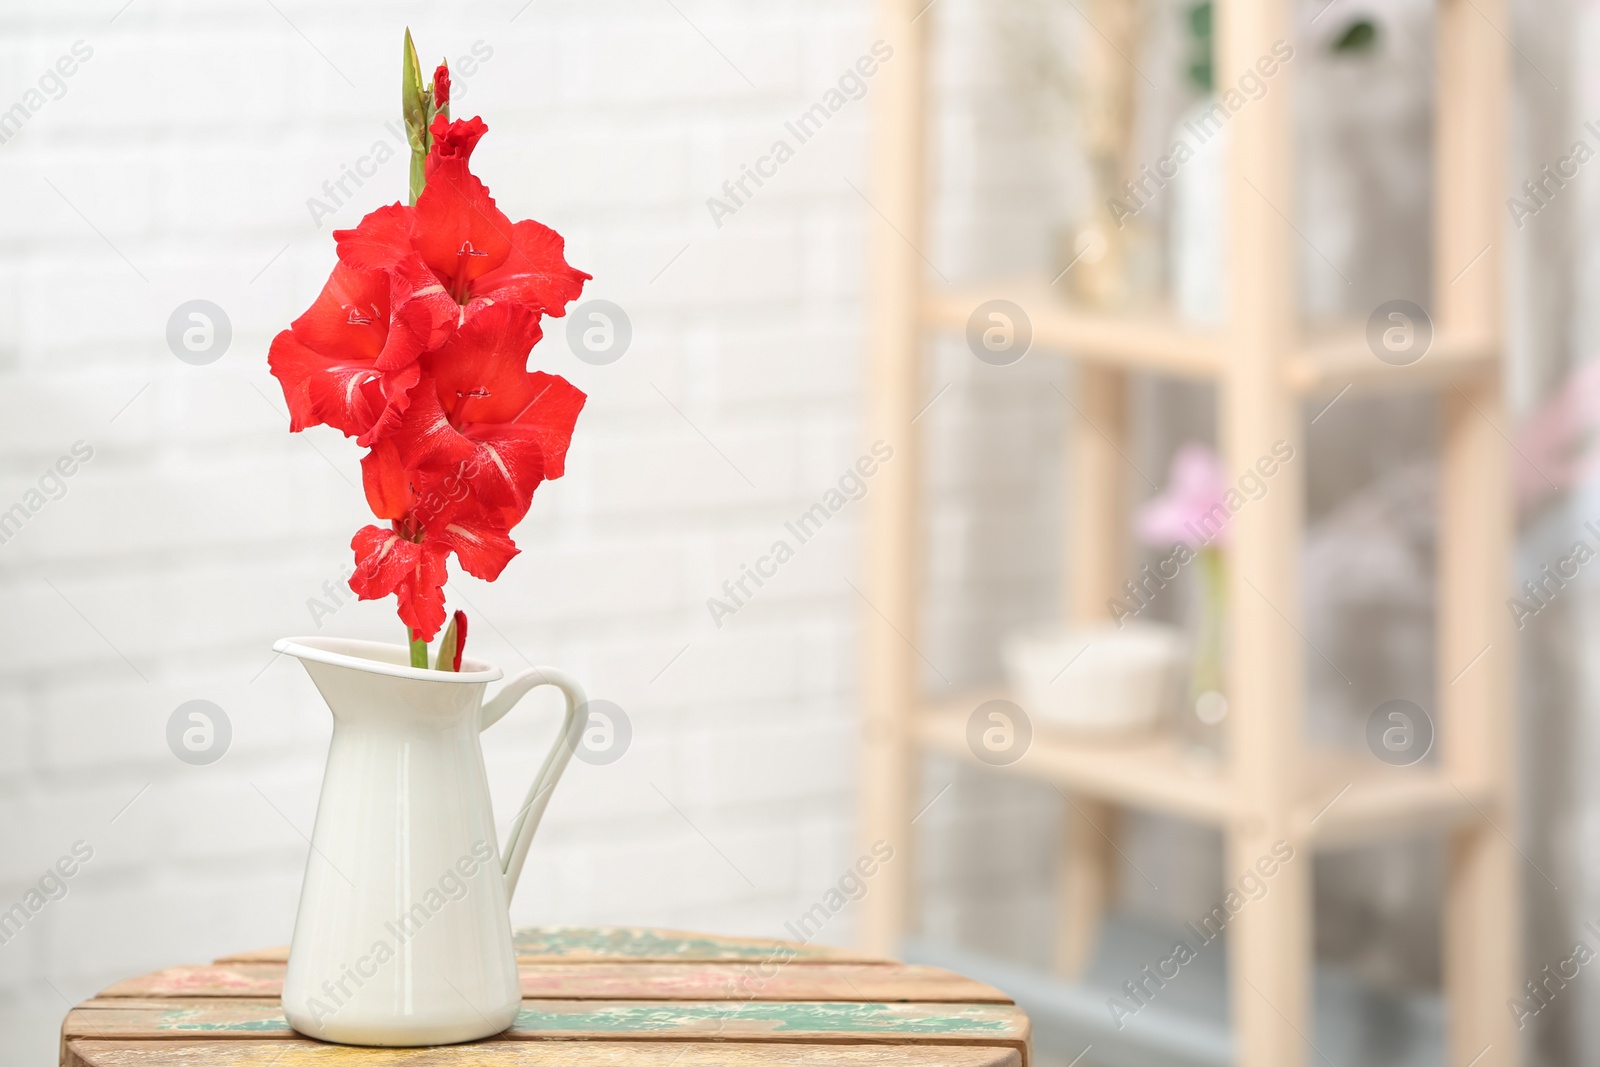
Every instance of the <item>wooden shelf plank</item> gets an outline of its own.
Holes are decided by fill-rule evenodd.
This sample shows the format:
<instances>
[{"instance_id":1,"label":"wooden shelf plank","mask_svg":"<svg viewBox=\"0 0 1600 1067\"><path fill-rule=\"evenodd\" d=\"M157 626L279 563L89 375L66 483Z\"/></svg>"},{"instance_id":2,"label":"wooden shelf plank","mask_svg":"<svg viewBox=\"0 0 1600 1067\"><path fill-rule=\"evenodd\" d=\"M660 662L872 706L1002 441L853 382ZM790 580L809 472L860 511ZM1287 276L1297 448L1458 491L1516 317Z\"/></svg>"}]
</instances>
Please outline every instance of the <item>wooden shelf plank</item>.
<instances>
[{"instance_id":1,"label":"wooden shelf plank","mask_svg":"<svg viewBox=\"0 0 1600 1067\"><path fill-rule=\"evenodd\" d=\"M1220 333L1184 326L1161 314L1119 315L1090 311L1069 305L1043 279L1013 278L975 286L932 291L924 296L921 308L926 325L963 334L974 311L987 300L1002 299L1015 303L1027 314L1033 331L1032 348L1055 351L1131 370L1145 370L1198 378L1213 378L1221 372L1226 346Z\"/></svg>"},{"instance_id":2,"label":"wooden shelf plank","mask_svg":"<svg viewBox=\"0 0 1600 1067\"><path fill-rule=\"evenodd\" d=\"M1350 387L1361 390L1402 390L1432 387L1468 380L1493 370L1498 362L1497 349L1490 343L1444 334L1437 335L1426 354L1417 362L1401 367L1379 360L1367 343L1364 324L1353 323L1318 332L1302 340L1300 349L1286 362L1285 373L1289 389L1302 394L1341 390Z\"/></svg>"},{"instance_id":3,"label":"wooden shelf plank","mask_svg":"<svg viewBox=\"0 0 1600 1067\"><path fill-rule=\"evenodd\" d=\"M1029 749L1015 764L997 769L1051 782L1065 789L1138 808L1164 812L1219 826L1230 819L1236 809L1227 779L1188 758L1175 738L1164 733L1129 741L1089 741L1057 736L1036 727ZM917 736L926 746L960 756L980 766L989 766L974 756L967 739L968 720L976 707L1003 694L983 691L925 711L918 717Z\"/></svg>"},{"instance_id":4,"label":"wooden shelf plank","mask_svg":"<svg viewBox=\"0 0 1600 1067\"><path fill-rule=\"evenodd\" d=\"M997 769L977 759L968 745L968 717L984 702L1005 696L1000 691L979 691L926 710L918 717L916 736L928 748L960 756L977 765L1050 782L1089 797L1220 826L1252 816L1222 769L1213 769L1187 755L1178 740L1167 732L1124 741L1081 739L1048 732L1036 724L1029 750L1014 764ZM1335 848L1364 842L1433 831L1494 817L1495 805L1491 789L1463 782L1454 783L1433 766L1393 768L1361 753L1312 750L1307 753L1305 791L1294 807L1294 822L1316 848Z\"/></svg>"},{"instance_id":5,"label":"wooden shelf plank","mask_svg":"<svg viewBox=\"0 0 1600 1067\"><path fill-rule=\"evenodd\" d=\"M1493 817L1496 805L1490 789L1472 783L1454 782L1435 766L1393 768L1353 753L1314 752L1309 760L1307 797L1296 807L1296 819L1316 848L1333 848L1441 830Z\"/></svg>"},{"instance_id":6,"label":"wooden shelf plank","mask_svg":"<svg viewBox=\"0 0 1600 1067\"><path fill-rule=\"evenodd\" d=\"M1219 377L1226 364L1228 344L1223 332L1184 325L1162 311L1116 314L1079 309L1067 302L1042 279L1020 277L934 291L924 296L922 307L925 325L963 333L974 310L987 300L1006 299L1025 310L1033 330L1033 347L1124 369L1155 372L1201 379ZM1310 331L1283 363L1287 388L1301 394L1345 390L1405 390L1432 387L1468 380L1493 370L1498 361L1497 347L1491 342L1443 333L1436 335L1425 356L1412 364L1398 367L1378 359L1367 343L1364 323L1356 322Z\"/></svg>"}]
</instances>

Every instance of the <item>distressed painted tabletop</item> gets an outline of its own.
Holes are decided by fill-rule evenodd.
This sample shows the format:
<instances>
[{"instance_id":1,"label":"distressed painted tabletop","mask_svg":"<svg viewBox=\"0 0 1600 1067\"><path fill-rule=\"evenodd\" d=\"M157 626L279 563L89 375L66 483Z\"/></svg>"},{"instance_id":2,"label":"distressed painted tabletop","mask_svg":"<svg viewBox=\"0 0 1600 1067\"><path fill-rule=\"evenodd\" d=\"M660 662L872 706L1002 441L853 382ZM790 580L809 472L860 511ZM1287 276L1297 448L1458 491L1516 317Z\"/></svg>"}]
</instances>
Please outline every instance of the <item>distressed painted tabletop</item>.
<instances>
[{"instance_id":1,"label":"distressed painted tabletop","mask_svg":"<svg viewBox=\"0 0 1600 1067\"><path fill-rule=\"evenodd\" d=\"M820 946L637 928L534 927L515 932L524 1005L511 1029L487 1041L425 1049L372 1049L330 1045L297 1035L287 1026L279 1001L287 948L229 955L210 964L173 967L116 983L69 1013L63 1025L62 1064L68 1067L451 1067L470 1064L488 1067L774 1067L1029 1067L1029 1025L1026 1016L1000 991L952 973Z\"/></svg>"}]
</instances>

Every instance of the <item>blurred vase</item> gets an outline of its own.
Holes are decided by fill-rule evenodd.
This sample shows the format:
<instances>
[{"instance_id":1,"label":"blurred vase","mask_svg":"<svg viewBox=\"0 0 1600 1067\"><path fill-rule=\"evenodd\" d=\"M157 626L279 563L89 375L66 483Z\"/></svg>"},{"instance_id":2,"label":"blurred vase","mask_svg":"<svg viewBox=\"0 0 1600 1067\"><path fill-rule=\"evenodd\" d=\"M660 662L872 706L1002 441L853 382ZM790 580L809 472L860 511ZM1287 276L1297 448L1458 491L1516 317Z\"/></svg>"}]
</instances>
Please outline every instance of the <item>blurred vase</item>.
<instances>
[{"instance_id":1,"label":"blurred vase","mask_svg":"<svg viewBox=\"0 0 1600 1067\"><path fill-rule=\"evenodd\" d=\"M307 1036L347 1045L416 1046L455 1043L490 1036L510 1026L522 1002L508 909L531 840L555 785L577 745L585 696L577 684L556 669L538 668L520 674L485 704L486 685L503 677L499 668L468 658L459 672L411 668L403 646L306 636L278 641L274 650L299 658L333 714L334 726L281 1000L289 1024ZM565 722L515 821L504 858L498 849L479 735L534 687L555 685L566 697Z\"/></svg>"},{"instance_id":2,"label":"blurred vase","mask_svg":"<svg viewBox=\"0 0 1600 1067\"><path fill-rule=\"evenodd\" d=\"M1222 550L1214 546L1204 546L1196 554L1197 595L1195 599L1195 640L1187 706L1182 731L1196 754L1204 758L1221 759L1225 754L1225 721L1228 710L1226 678L1226 568Z\"/></svg>"},{"instance_id":3,"label":"blurred vase","mask_svg":"<svg viewBox=\"0 0 1600 1067\"><path fill-rule=\"evenodd\" d=\"M1063 275L1064 288L1073 305L1103 311L1135 311L1156 305L1160 290L1160 242L1142 219L1127 218L1119 228L1094 224L1063 228L1059 233L1055 270Z\"/></svg>"},{"instance_id":4,"label":"blurred vase","mask_svg":"<svg viewBox=\"0 0 1600 1067\"><path fill-rule=\"evenodd\" d=\"M1146 733L1166 721L1183 685L1184 639L1179 629L1162 624L1134 621L1083 626L1044 625L1013 632L1003 641L1001 651L1011 690L1041 728L1085 737L1106 739Z\"/></svg>"}]
</instances>

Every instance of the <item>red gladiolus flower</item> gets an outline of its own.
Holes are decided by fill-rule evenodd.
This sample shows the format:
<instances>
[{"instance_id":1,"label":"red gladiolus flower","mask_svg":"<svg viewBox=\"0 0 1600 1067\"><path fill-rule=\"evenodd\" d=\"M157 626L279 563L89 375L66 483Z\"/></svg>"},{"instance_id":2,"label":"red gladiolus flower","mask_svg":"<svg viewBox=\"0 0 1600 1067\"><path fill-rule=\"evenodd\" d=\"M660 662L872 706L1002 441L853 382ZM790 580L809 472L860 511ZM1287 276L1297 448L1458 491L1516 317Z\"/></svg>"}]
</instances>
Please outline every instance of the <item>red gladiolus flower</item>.
<instances>
[{"instance_id":1,"label":"red gladiolus flower","mask_svg":"<svg viewBox=\"0 0 1600 1067\"><path fill-rule=\"evenodd\" d=\"M472 151L487 127L477 118L433 125L435 144L426 162L427 184L413 209L396 203L370 213L352 230L334 231L341 262L362 270L392 270L416 254L432 272L432 284L440 284L462 308L461 321L492 302L516 303L558 317L591 276L566 264L563 239L555 231L529 219L512 224L496 205L487 188L466 168Z\"/></svg>"},{"instance_id":2,"label":"red gladiolus flower","mask_svg":"<svg viewBox=\"0 0 1600 1067\"><path fill-rule=\"evenodd\" d=\"M590 276L567 265L561 235L533 221L510 222L469 169L470 157L487 128L479 118L448 122L449 72L442 64L434 74L432 146L420 167L425 180L414 207L396 203L370 212L355 229L335 231L339 260L316 302L273 341L268 363L284 389L294 432L319 423L334 426L369 449L361 464L365 496L379 523L362 527L350 542L358 564L348 584L362 600L394 595L411 641L412 665L426 665L426 647L445 624L444 586L450 554L473 576L494 581L518 551L509 531L525 516L539 483L559 476L585 395L561 377L527 369L529 352L542 337L541 318L562 315ZM452 661L457 668L466 628L462 617Z\"/></svg>"},{"instance_id":3,"label":"red gladiolus flower","mask_svg":"<svg viewBox=\"0 0 1600 1067\"><path fill-rule=\"evenodd\" d=\"M404 466L423 470L445 464L461 472L468 487L484 506L501 509L507 526L521 520L540 481L561 476L574 425L587 397L561 377L525 369L526 353L541 336L537 313L510 304L495 304L473 317L445 344L422 359L424 375L392 437Z\"/></svg>"},{"instance_id":4,"label":"red gladiolus flower","mask_svg":"<svg viewBox=\"0 0 1600 1067\"><path fill-rule=\"evenodd\" d=\"M444 291L416 284L427 270L415 259L390 273L356 270L339 263L312 307L275 338L269 352L269 366L282 385L290 411L292 432L325 423L366 444L393 430L409 402L409 392L419 379L418 356L443 341L453 320Z\"/></svg>"},{"instance_id":5,"label":"red gladiolus flower","mask_svg":"<svg viewBox=\"0 0 1600 1067\"><path fill-rule=\"evenodd\" d=\"M425 174L431 176L438 167L447 161L452 161L464 168L468 163L472 151L487 131L487 126L477 117L451 122L441 116L436 118L430 128L433 146L425 162Z\"/></svg>"},{"instance_id":6,"label":"red gladiolus flower","mask_svg":"<svg viewBox=\"0 0 1600 1067\"><path fill-rule=\"evenodd\" d=\"M443 625L446 617L442 587L446 579L446 558L454 552L465 571L485 580L494 581L519 550L509 536L510 523L504 522L499 509L486 509L471 497L462 471L445 466L419 470L404 467L393 444L383 442L362 461L363 478L370 507L378 517L392 519L388 529L371 524L358 532L352 542L357 564L349 584L361 600L396 594L401 620L424 640L431 640Z\"/></svg>"}]
</instances>

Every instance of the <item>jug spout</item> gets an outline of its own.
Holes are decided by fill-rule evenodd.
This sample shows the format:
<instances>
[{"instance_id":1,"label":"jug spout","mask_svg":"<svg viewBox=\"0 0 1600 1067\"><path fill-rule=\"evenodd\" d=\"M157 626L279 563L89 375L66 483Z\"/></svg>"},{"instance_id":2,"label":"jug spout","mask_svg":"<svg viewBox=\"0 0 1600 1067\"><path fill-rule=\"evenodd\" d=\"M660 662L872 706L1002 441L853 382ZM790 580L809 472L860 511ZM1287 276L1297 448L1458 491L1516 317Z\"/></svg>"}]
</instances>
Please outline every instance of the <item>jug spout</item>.
<instances>
[{"instance_id":1,"label":"jug spout","mask_svg":"<svg viewBox=\"0 0 1600 1067\"><path fill-rule=\"evenodd\" d=\"M460 673L410 667L408 650L397 645L330 637L295 637L275 642L273 651L298 657L337 720L373 720L392 724L397 721L475 713L482 704L486 685L504 676L498 667L465 658Z\"/></svg>"}]
</instances>

